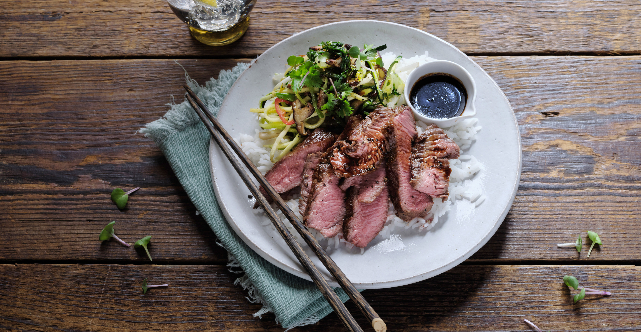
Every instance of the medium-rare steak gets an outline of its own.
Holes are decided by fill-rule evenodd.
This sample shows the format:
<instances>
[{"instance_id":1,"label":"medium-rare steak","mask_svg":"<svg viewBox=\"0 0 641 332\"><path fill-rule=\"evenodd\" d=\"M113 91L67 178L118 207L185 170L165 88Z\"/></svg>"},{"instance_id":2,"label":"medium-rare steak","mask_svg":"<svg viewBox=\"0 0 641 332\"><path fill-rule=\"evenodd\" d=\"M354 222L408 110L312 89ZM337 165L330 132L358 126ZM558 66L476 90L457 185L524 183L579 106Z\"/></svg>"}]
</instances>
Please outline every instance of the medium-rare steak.
<instances>
[{"instance_id":1,"label":"medium-rare steak","mask_svg":"<svg viewBox=\"0 0 641 332\"><path fill-rule=\"evenodd\" d=\"M345 192L338 187L339 180L330 164L324 159L320 163L314 173L311 191L312 195L307 206L304 216L304 220L307 227L319 230L322 235L326 237L332 237L338 234L341 229L345 212Z\"/></svg>"},{"instance_id":2,"label":"medium-rare steak","mask_svg":"<svg viewBox=\"0 0 641 332\"><path fill-rule=\"evenodd\" d=\"M435 125L430 125L416 140L412 146L411 167L412 176L410 182L413 188L432 197L448 197L449 178L451 171L449 163L449 159L455 159L459 157L460 151L458 145L445 134L443 130Z\"/></svg>"},{"instance_id":3,"label":"medium-rare steak","mask_svg":"<svg viewBox=\"0 0 641 332\"><path fill-rule=\"evenodd\" d=\"M416 217L425 218L428 214L433 204L431 197L424 193L418 191L411 186L410 181L411 177L410 160L412 149L412 141L417 135L413 116L409 107L407 107L399 114L392 118L392 129L389 141L389 152L387 158L387 175L390 198L394 205L398 216L405 221L410 221Z\"/></svg>"},{"instance_id":4,"label":"medium-rare steak","mask_svg":"<svg viewBox=\"0 0 641 332\"><path fill-rule=\"evenodd\" d=\"M363 248L373 239L377 236L384 226L387 219L388 211L388 191L386 181L386 171L385 162L381 160L375 170L365 175L353 177L347 180L359 178L357 183L352 182L353 185L348 188L346 195L346 215L343 227L343 233L346 240L351 243L359 247Z\"/></svg>"},{"instance_id":5,"label":"medium-rare steak","mask_svg":"<svg viewBox=\"0 0 641 332\"><path fill-rule=\"evenodd\" d=\"M308 192L300 197L299 204L299 210L307 226L318 230L326 237L332 237L338 234L342 227L343 220L345 213L345 192L338 185L340 180L336 175L333 168L329 162L329 152L335 147L338 142L346 137L362 119L360 116L352 116L347 119L345 127L332 147L320 156L319 161L313 173L311 185L307 189L302 188ZM310 157L310 163L313 157Z\"/></svg>"},{"instance_id":6,"label":"medium-rare steak","mask_svg":"<svg viewBox=\"0 0 641 332\"><path fill-rule=\"evenodd\" d=\"M265 177L278 193L284 193L301 185L304 165L306 157L310 154L327 150L336 140L336 135L321 128L317 128L302 142L295 147L289 154L273 165L273 167L266 173ZM262 187L261 192L265 195L267 194Z\"/></svg>"},{"instance_id":7,"label":"medium-rare steak","mask_svg":"<svg viewBox=\"0 0 641 332\"><path fill-rule=\"evenodd\" d=\"M391 120L394 116L405 109L410 109L406 106L403 106L394 108L380 107L376 109L355 127L348 137L343 140L337 142L331 152L330 161L336 172L339 176L347 178L367 173L373 170L378 161L383 158L387 150L387 138L390 134Z\"/></svg>"}]
</instances>

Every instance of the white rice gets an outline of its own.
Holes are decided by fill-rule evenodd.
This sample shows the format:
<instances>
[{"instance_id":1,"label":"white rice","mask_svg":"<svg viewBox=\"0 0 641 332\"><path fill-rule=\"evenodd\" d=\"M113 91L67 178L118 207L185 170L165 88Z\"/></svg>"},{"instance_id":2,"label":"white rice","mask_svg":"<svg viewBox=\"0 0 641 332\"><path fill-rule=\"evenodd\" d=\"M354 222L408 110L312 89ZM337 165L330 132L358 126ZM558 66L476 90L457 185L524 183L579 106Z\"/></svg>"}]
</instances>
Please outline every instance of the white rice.
<instances>
[{"instance_id":1,"label":"white rice","mask_svg":"<svg viewBox=\"0 0 641 332\"><path fill-rule=\"evenodd\" d=\"M416 229L420 231L425 231L434 227L445 215L456 201L464 199L470 201L476 208L485 201L486 197L482 188L479 184L480 178L477 174L483 170L483 165L473 156L467 153L476 139L476 135L481 129L476 118L472 118L463 121L451 127L443 128L448 137L459 145L461 152L459 159L450 160L451 169L448 200L444 201L440 198L433 199L434 204L427 219L419 218L406 222L397 216L393 205L390 201L387 222L376 239L386 240L399 231L405 229ZM270 143L259 139L257 129L254 135L242 134L236 139L246 154L264 175L273 165L269 158L269 150L263 146ZM420 65L435 60L426 54L401 59L396 66L396 72L404 82L412 70ZM327 239L318 231L310 229L320 243L329 251L338 249L342 245L350 251L355 246L343 239L343 234L339 233L336 237ZM298 196L286 201L291 209L302 219L298 207ZM384 63L390 65L396 56L392 53L388 52L381 55ZM419 136L428 125L421 121L417 121L417 129ZM278 232L266 217L262 225L270 228L274 232ZM298 240L303 241L292 226L286 223ZM404 96L400 96L394 103L399 104L405 104ZM282 212L278 210L278 215L283 219ZM256 210L258 214L263 215L262 210ZM389 106L394 106L391 102ZM361 254L365 251L361 249Z\"/></svg>"}]
</instances>

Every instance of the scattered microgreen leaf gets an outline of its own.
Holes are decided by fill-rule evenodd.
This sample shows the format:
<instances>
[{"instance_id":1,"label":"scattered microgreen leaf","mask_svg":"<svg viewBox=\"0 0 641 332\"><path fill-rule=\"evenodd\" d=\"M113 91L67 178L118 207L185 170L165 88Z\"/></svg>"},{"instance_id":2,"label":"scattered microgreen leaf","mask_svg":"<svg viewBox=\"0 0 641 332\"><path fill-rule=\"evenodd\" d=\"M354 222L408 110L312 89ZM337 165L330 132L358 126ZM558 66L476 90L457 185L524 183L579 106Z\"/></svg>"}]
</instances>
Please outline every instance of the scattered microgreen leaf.
<instances>
[{"instance_id":1,"label":"scattered microgreen leaf","mask_svg":"<svg viewBox=\"0 0 641 332\"><path fill-rule=\"evenodd\" d=\"M581 253L582 244L582 240L580 235L574 243L563 243L557 244L557 247L572 247L576 248L577 252Z\"/></svg>"},{"instance_id":2,"label":"scattered microgreen leaf","mask_svg":"<svg viewBox=\"0 0 641 332\"><path fill-rule=\"evenodd\" d=\"M115 235L115 233L113 227L116 221L112 221L104 227L99 236L99 241L104 241L108 240L113 237L115 239L122 244L128 247L131 245L125 242Z\"/></svg>"},{"instance_id":3,"label":"scattered microgreen leaf","mask_svg":"<svg viewBox=\"0 0 641 332\"><path fill-rule=\"evenodd\" d=\"M116 204L119 209L122 210L126 207L128 200L129 195L141 188L137 187L125 193L123 189L117 188L112 191L111 196L112 201Z\"/></svg>"},{"instance_id":4,"label":"scattered microgreen leaf","mask_svg":"<svg viewBox=\"0 0 641 332\"><path fill-rule=\"evenodd\" d=\"M538 332L544 332L539 328L535 325L535 324L530 321L526 319L524 319L525 323L527 324Z\"/></svg>"},{"instance_id":5,"label":"scattered microgreen leaf","mask_svg":"<svg viewBox=\"0 0 641 332\"><path fill-rule=\"evenodd\" d=\"M592 242L592 244L588 252L587 258L588 257L589 259L592 250L595 244L603 245L597 233L596 232L588 231L588 236L589 238Z\"/></svg>"},{"instance_id":6,"label":"scattered microgreen leaf","mask_svg":"<svg viewBox=\"0 0 641 332\"><path fill-rule=\"evenodd\" d=\"M151 238L151 236L146 236L141 239L135 242L134 247L137 248L143 247L147 254L151 262L152 260L152 259L147 247L150 242Z\"/></svg>"},{"instance_id":7,"label":"scattered microgreen leaf","mask_svg":"<svg viewBox=\"0 0 641 332\"><path fill-rule=\"evenodd\" d=\"M572 288L575 290L580 290L579 293L573 296L573 303L576 303L581 300L585 298L586 294L598 295L605 296L610 296L611 294L610 292L587 288L580 286L578 281L575 277L566 275L563 279L564 283L570 288Z\"/></svg>"},{"instance_id":8,"label":"scattered microgreen leaf","mask_svg":"<svg viewBox=\"0 0 641 332\"><path fill-rule=\"evenodd\" d=\"M147 294L146 293L149 289L150 288L164 287L168 287L170 285L166 284L154 285L149 285L147 281L147 278L145 278L142 284L142 286L143 294Z\"/></svg>"},{"instance_id":9,"label":"scattered microgreen leaf","mask_svg":"<svg viewBox=\"0 0 641 332\"><path fill-rule=\"evenodd\" d=\"M580 293L575 295L573 298L573 303L576 303L581 300L585 298L586 292L586 291L583 287L580 291Z\"/></svg>"},{"instance_id":10,"label":"scattered microgreen leaf","mask_svg":"<svg viewBox=\"0 0 641 332\"><path fill-rule=\"evenodd\" d=\"M573 289L577 290L579 286L579 282L578 281L575 277L566 275L563 278L564 283L569 287L573 288Z\"/></svg>"}]
</instances>

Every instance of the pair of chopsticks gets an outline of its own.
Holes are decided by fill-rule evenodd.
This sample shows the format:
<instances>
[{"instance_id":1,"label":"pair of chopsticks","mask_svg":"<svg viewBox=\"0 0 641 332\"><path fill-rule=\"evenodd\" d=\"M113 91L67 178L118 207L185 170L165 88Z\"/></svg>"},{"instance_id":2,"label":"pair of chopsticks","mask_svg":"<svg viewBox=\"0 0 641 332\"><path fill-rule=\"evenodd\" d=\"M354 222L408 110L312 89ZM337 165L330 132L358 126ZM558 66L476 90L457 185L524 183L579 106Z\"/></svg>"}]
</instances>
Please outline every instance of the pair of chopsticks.
<instances>
[{"instance_id":1,"label":"pair of chopsticks","mask_svg":"<svg viewBox=\"0 0 641 332\"><path fill-rule=\"evenodd\" d=\"M352 331L363 331L311 260L306 254L300 245L286 227L257 186L251 179L249 175L229 149L228 144L251 173L265 189L269 195L276 203L308 245L315 253L323 264L371 323L373 328L378 332L386 332L386 325L357 289L352 284L332 259L324 250L299 219L248 158L237 144L211 113L204 104L189 87L185 86L188 101L199 116L229 161L262 207L290 248L311 277L313 281L346 326Z\"/></svg>"}]
</instances>

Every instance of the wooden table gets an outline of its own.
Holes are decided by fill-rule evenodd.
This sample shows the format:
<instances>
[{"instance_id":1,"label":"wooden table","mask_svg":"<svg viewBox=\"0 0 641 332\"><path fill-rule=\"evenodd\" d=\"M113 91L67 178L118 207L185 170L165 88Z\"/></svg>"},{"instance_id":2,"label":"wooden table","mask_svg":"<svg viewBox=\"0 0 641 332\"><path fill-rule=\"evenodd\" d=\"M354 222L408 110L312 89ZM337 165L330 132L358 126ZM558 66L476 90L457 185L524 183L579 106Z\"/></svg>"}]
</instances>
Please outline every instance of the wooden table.
<instances>
[{"instance_id":1,"label":"wooden table","mask_svg":"<svg viewBox=\"0 0 641 332\"><path fill-rule=\"evenodd\" d=\"M461 49L490 74L509 98L518 120L523 144L523 171L515 203L497 233L481 250L457 268L429 280L398 288L365 291L365 296L393 331L530 331L522 319L527 318L546 330L603 331L641 329L641 128L641 5L638 0L604 1L365 1L257 1L248 33L239 41L227 47L205 47L194 40L164 1L140 0L33 0L0 3L0 311L0 329L49 331L166 330L281 330L270 313L259 319L251 316L262 307L247 301L245 291L232 283L238 276L226 269L227 256L182 189L160 150L136 130L165 114L171 101L183 101L184 68L201 84L220 71L251 60L273 44L293 34L324 23L357 19L376 19L400 23L432 33ZM98 242L98 233L110 220L117 220L117 235L132 242L146 234L152 235L153 264L142 254L113 242ZM590 297L573 306L563 275L576 275L584 286L613 291L611 298ZM556 249L556 243L574 241L580 233L587 242L586 230L598 231L604 244L589 257L572 249ZM109 201L112 188L142 187L122 213ZM344 329L334 313L315 325L294 331L331 331ZM140 286L143 279L171 285L143 295ZM350 301L348 307L365 327L365 320Z\"/></svg>"}]
</instances>

